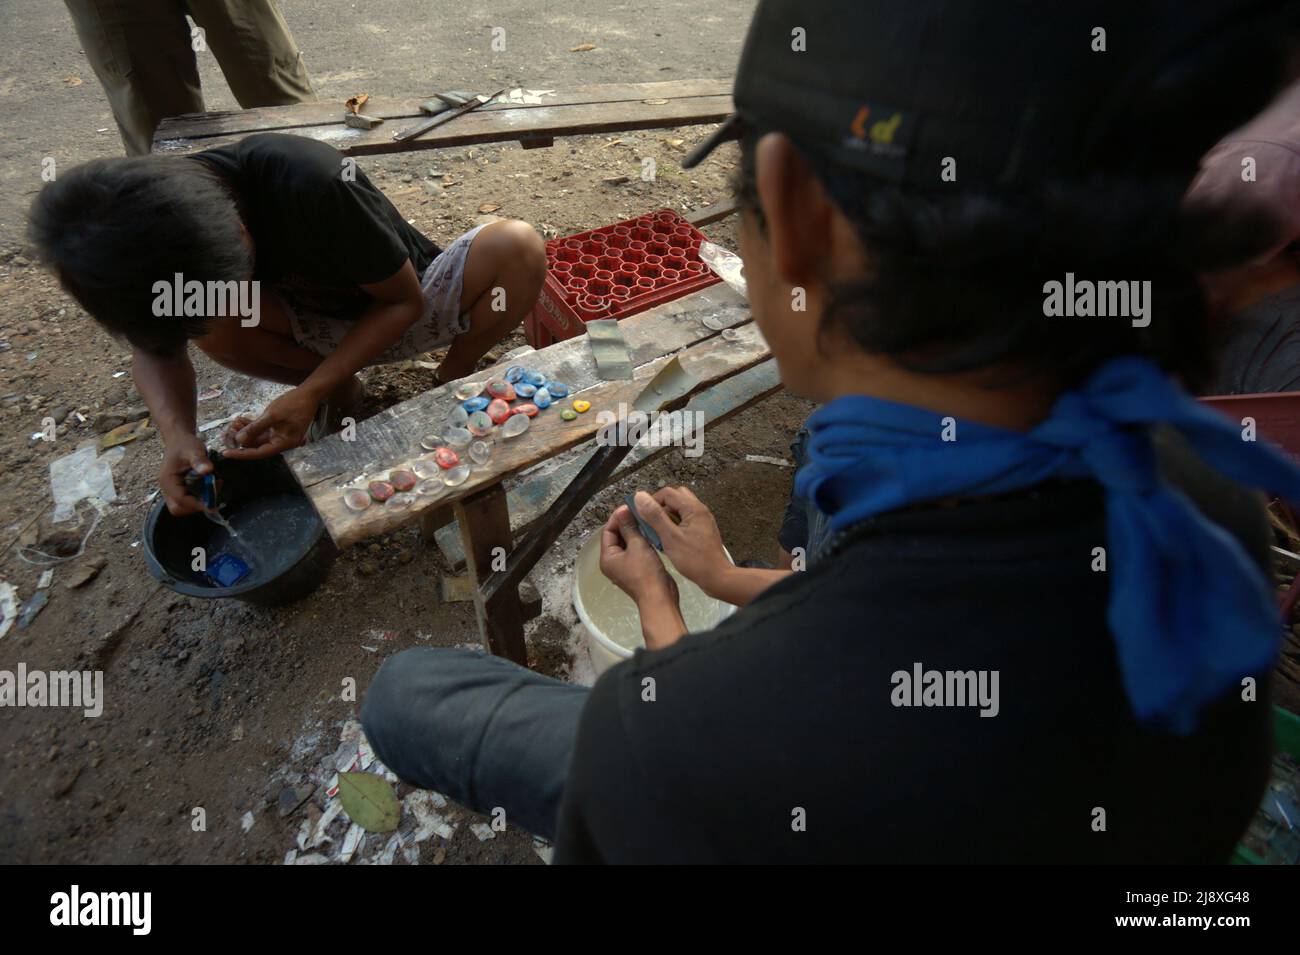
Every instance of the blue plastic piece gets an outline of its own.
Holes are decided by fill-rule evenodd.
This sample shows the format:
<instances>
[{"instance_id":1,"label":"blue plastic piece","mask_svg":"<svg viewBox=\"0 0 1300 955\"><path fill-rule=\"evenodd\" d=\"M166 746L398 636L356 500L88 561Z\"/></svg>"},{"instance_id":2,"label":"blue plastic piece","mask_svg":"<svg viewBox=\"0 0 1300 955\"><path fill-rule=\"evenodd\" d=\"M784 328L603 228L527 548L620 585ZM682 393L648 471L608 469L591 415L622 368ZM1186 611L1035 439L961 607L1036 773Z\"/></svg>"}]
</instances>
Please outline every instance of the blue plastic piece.
<instances>
[{"instance_id":1,"label":"blue plastic piece","mask_svg":"<svg viewBox=\"0 0 1300 955\"><path fill-rule=\"evenodd\" d=\"M491 398L481 395L465 400L461 405L467 413L471 413L485 409L490 402Z\"/></svg>"},{"instance_id":2,"label":"blue plastic piece","mask_svg":"<svg viewBox=\"0 0 1300 955\"><path fill-rule=\"evenodd\" d=\"M222 553L209 563L206 574L213 582L222 587L231 587L249 574L249 565L239 558L229 553Z\"/></svg>"}]
</instances>

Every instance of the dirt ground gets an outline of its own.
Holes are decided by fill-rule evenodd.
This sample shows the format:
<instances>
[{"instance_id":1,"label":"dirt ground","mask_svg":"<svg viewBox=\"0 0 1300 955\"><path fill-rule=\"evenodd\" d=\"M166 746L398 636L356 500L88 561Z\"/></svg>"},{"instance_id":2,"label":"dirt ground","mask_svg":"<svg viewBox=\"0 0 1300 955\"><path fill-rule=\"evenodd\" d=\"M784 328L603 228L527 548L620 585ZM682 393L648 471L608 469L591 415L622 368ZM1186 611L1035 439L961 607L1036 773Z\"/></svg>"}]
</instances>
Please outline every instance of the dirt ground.
<instances>
[{"instance_id":1,"label":"dirt ground","mask_svg":"<svg viewBox=\"0 0 1300 955\"><path fill-rule=\"evenodd\" d=\"M478 640L471 606L439 602L437 579L451 568L411 527L341 554L323 588L298 604L275 610L181 597L157 585L145 568L140 539L163 447L155 434L127 444L113 474L118 499L91 529L90 510L69 526L51 523L49 464L141 406L128 377L129 356L104 335L37 264L23 237L22 213L39 187L42 157L69 164L121 152L109 112L60 3L28 3L0 45L0 402L0 579L15 586L20 605L34 594L44 566L21 555L74 552L86 534L84 554L55 565L49 602L27 629L14 628L0 642L0 669L104 669L107 703L97 720L68 709L8 709L0 723L0 862L127 863L279 863L292 850L304 819L326 803L320 785L358 709L338 692L347 677L363 690L386 657L412 646L469 646ZM282 3L322 97L340 100L358 92L415 97L440 88L553 87L589 83L730 75L752 3L726 0L709 5L660 0L651 6L577 0L545 9L510 0L485 11L452 3L373 0L361 10L346 0L288 0ZM733 151L688 174L676 164L707 127L574 139L527 153L514 144L368 159L360 164L409 219L443 245L475 223L487 202L553 236L569 234L666 206L684 213L728 196ZM713 508L733 557L771 560L793 469L745 457L789 458L788 444L812 406L782 393L710 430L702 458L674 451L594 499L531 575L543 596L543 616L527 625L532 663L544 673L586 684L594 677L569 599L569 576L581 541L632 488L685 483ZM441 815L452 831L417 843L420 863L541 862L530 836L512 829L483 841L470 828L483 819L451 805ZM200 423L259 405L275 393L198 357L199 387L221 392L200 403ZM394 366L367 372L368 415L428 388L431 371ZM1300 646L1292 639L1278 685L1283 702L1297 709ZM209 56L201 64L210 109L236 105ZM705 227L713 241L734 249L734 220ZM490 28L506 25L509 52L489 54ZM642 156L655 156L659 177L648 184L638 178ZM59 423L53 443L34 437L48 417ZM102 560L98 576L74 590L74 576ZM304 804L280 809L283 798L316 787ZM383 841L366 841L355 858L373 860ZM206 811L206 832L190 825L196 808ZM493 357L524 343L518 334L494 350ZM589 53L567 52L584 41L598 45Z\"/></svg>"},{"instance_id":2,"label":"dirt ground","mask_svg":"<svg viewBox=\"0 0 1300 955\"><path fill-rule=\"evenodd\" d=\"M0 669L104 669L106 709L96 720L66 709L8 709L0 726L0 862L281 862L312 804L325 805L322 791L285 816L278 806L284 792L314 785L358 706L340 701L340 682L351 676L363 691L383 659L410 646L465 646L478 640L471 606L439 603L437 581L449 565L412 527L345 552L320 590L293 606L273 610L181 597L155 584L144 564L141 539L163 446L155 434L128 444L112 473L118 499L92 528L87 508L68 525L51 523L49 465L140 407L128 374L129 356L99 330L36 262L23 237L22 213L39 186L39 157L53 154L61 165L120 151L106 106L60 4L41 4L18 23L0 56L0 103L9 104L0 200L0 421L0 578L15 586L20 606L34 594L44 566L33 553L68 554L89 530L83 555L55 564L49 602L26 630L14 627L0 643ZM644 15L630 5L573 3L538 26L519 3L484 18L445 2L446 22L406 28L414 3L371 3L362 24L349 2L284 3L321 95L341 99L358 92L416 96L437 88L516 84L542 89L577 83L728 75L750 4L722 3L713 15ZM362 167L416 226L443 244L478 221L480 204L533 223L549 236L576 232L666 206L684 213L728 196L731 154L687 176L676 163L709 129L697 128L568 140L528 153L513 144L362 160ZM710 431L700 459L674 451L593 500L532 575L544 597L544 615L529 624L530 654L541 671L585 683L594 678L569 600L569 576L578 545L629 489L683 482L714 507L733 556L774 559L776 529L791 485L791 468L745 461L746 454L789 459L788 443L811 406L779 395ZM469 828L480 819L452 806L441 814L454 833L419 842L420 862L540 862L529 835L511 830L482 842ZM199 388L222 391L199 405L200 423L258 405L275 393L198 357ZM429 387L429 370L392 366L367 372L368 415ZM491 24L506 22L516 49L494 60L484 52ZM202 63L210 108L235 105L211 62ZM77 589L66 586L82 569L103 561L102 572ZM734 224L706 228L713 240L734 248ZM657 157L657 181L640 181L640 159ZM438 50L436 77L456 76L455 84L430 79L426 50ZM54 442L33 438L48 417L59 423ZM206 811L206 832L190 826L196 807ZM582 41L598 44L589 55L566 52ZM524 344L518 334L492 354ZM366 842L356 858L376 855Z\"/></svg>"}]
</instances>

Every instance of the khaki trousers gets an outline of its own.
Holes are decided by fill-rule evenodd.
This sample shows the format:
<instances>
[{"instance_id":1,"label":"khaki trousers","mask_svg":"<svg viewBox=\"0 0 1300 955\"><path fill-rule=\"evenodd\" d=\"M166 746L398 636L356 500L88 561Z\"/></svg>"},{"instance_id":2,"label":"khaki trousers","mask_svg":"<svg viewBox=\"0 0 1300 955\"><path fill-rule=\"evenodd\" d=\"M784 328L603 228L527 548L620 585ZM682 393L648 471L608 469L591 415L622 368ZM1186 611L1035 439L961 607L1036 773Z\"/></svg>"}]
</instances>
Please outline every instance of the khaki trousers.
<instances>
[{"instance_id":1,"label":"khaki trousers","mask_svg":"<svg viewBox=\"0 0 1300 955\"><path fill-rule=\"evenodd\" d=\"M316 98L303 59L275 0L65 0L85 53L106 94L128 154L141 155L151 152L153 134L162 119L204 110L196 55L214 54L231 89L242 107L286 105ZM190 16L203 32L192 37L185 15Z\"/></svg>"}]
</instances>

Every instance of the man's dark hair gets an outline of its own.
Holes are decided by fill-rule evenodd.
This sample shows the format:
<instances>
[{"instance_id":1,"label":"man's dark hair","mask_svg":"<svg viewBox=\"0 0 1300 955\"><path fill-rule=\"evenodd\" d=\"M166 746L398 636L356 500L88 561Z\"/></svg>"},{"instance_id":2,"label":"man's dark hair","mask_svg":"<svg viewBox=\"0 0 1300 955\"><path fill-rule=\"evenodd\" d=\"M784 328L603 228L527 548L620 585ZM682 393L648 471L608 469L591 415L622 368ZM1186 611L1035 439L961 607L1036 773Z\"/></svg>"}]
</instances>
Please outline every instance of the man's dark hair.
<instances>
[{"instance_id":1,"label":"man's dark hair","mask_svg":"<svg viewBox=\"0 0 1300 955\"><path fill-rule=\"evenodd\" d=\"M206 323L203 318L155 316L153 284L161 280L171 282L178 272L185 281L225 281L250 279L253 255L242 238L240 217L234 196L220 178L199 163L182 158L140 157L94 160L74 168L43 188L29 211L30 237L42 260L51 267L66 290L111 333L144 350L163 355L175 354L187 340L202 334Z\"/></svg>"},{"instance_id":2,"label":"man's dark hair","mask_svg":"<svg viewBox=\"0 0 1300 955\"><path fill-rule=\"evenodd\" d=\"M1127 353L1146 354L1196 388L1212 371L1205 303L1197 275L1246 261L1270 225L1252 218L1183 208L1186 177L1151 178L1107 175L1081 182L1059 182L1021 191L919 190L886 183L800 150L829 196L857 228L871 275L826 277L831 299L821 319L821 330L837 327L866 352L889 356L903 366L922 373L945 374L1000 366L1018 375L1046 374L1071 387L1108 358ZM1122 318L1045 317L1044 282L1063 281L1067 272L1091 281L1151 280L1151 322L1143 329ZM742 206L758 214L754 152L758 131L743 134L737 194Z\"/></svg>"}]
</instances>

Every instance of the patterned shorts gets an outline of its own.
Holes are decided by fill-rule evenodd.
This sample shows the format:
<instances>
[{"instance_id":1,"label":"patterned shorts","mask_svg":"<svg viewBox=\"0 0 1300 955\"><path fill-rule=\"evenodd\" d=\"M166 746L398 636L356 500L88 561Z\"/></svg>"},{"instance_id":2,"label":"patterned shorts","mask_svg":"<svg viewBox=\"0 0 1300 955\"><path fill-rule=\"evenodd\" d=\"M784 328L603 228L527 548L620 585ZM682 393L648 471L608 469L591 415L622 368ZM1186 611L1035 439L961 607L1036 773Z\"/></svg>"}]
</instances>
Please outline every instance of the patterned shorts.
<instances>
[{"instance_id":1,"label":"patterned shorts","mask_svg":"<svg viewBox=\"0 0 1300 955\"><path fill-rule=\"evenodd\" d=\"M465 261L474 238L483 226L477 226L455 239L427 268L421 277L424 310L420 320L407 329L400 339L372 360L371 364L382 364L416 357L426 352L443 347L469 328L469 314L460 310ZM292 306L281 297L281 304L288 315L294 339L303 347L321 356L330 355L355 325L355 321L310 314Z\"/></svg>"}]
</instances>

